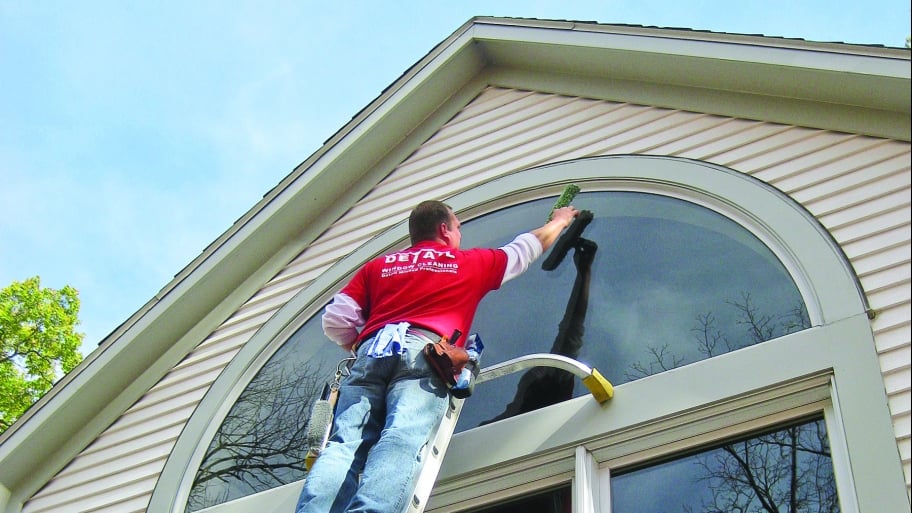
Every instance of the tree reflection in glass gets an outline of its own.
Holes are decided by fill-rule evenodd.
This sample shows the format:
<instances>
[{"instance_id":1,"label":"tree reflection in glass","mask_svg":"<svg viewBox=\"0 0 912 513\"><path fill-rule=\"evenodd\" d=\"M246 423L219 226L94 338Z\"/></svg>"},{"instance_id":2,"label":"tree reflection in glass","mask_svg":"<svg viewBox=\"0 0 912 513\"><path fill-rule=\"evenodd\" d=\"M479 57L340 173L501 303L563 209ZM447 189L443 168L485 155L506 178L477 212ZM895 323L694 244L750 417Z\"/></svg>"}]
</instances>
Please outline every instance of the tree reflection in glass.
<instances>
[{"instance_id":1,"label":"tree reflection in glass","mask_svg":"<svg viewBox=\"0 0 912 513\"><path fill-rule=\"evenodd\" d=\"M273 355L252 380L230 410L209 446L193 483L186 511L190 512L302 479L305 475L304 458L308 450L305 428L313 402L318 399L324 384L331 380L338 363L346 354L322 335L318 316L306 324Z\"/></svg>"},{"instance_id":2,"label":"tree reflection in glass","mask_svg":"<svg viewBox=\"0 0 912 513\"><path fill-rule=\"evenodd\" d=\"M612 476L611 481L612 513L637 513L648 511L699 513L741 512L746 513L836 513L840 512L829 445L823 419L740 440L691 456Z\"/></svg>"}]
</instances>

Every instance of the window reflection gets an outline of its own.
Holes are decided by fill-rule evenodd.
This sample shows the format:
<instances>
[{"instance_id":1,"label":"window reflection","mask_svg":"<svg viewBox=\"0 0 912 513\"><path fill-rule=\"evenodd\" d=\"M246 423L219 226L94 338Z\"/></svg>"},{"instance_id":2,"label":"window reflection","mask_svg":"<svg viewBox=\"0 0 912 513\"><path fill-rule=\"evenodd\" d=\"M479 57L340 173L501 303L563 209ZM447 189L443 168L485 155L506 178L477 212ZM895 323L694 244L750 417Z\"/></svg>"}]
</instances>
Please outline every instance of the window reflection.
<instances>
[{"instance_id":1,"label":"window reflection","mask_svg":"<svg viewBox=\"0 0 912 513\"><path fill-rule=\"evenodd\" d=\"M331 380L339 362L346 354L323 336L318 316L309 321L273 355L250 383L231 409L208 448L192 486L186 511L191 512L302 479L305 475L304 458L309 448L306 441L306 425L313 401L318 400L324 384Z\"/></svg>"},{"instance_id":2,"label":"window reflection","mask_svg":"<svg viewBox=\"0 0 912 513\"><path fill-rule=\"evenodd\" d=\"M646 511L676 511L692 513L740 512L765 513L836 513L840 511L829 445L823 420L816 420L736 442L691 456L628 473L611 476L612 513L638 513Z\"/></svg>"},{"instance_id":3,"label":"window reflection","mask_svg":"<svg viewBox=\"0 0 912 513\"><path fill-rule=\"evenodd\" d=\"M572 356L598 369L609 381L616 385L785 335L809 326L806 310L794 282L774 254L751 233L729 219L702 206L671 197L631 192L579 193L573 206L594 212L594 219L581 235L597 245L587 282L586 312L575 319L584 318ZM554 270L543 271L538 261L528 272L487 296L481 304L471 331L479 333L486 343L483 366L532 353L547 352L562 344L560 325L568 322L568 306L577 301L578 269L569 256ZM540 379L545 372L553 377L566 372L535 370L537 378L513 375L479 384L474 393L485 401L469 399L460 417L457 432L562 400L560 379ZM553 197L507 208L462 224L463 246L499 246L545 217L553 204ZM587 390L575 378L573 396L585 395Z\"/></svg>"}]
</instances>

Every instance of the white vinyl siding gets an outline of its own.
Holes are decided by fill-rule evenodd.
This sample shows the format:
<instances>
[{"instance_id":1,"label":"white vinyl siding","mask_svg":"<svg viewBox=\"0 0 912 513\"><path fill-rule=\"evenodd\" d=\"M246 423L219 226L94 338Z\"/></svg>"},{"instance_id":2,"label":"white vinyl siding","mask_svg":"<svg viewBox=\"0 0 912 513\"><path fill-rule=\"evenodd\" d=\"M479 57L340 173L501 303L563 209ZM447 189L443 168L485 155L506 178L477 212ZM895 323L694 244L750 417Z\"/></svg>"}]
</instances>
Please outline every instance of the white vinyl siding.
<instances>
[{"instance_id":1,"label":"white vinyl siding","mask_svg":"<svg viewBox=\"0 0 912 513\"><path fill-rule=\"evenodd\" d=\"M859 276L875 316L872 323L899 450L904 467L907 490L910 482L910 261L910 144L904 142L652 107L489 87L417 150L224 323L26 504L23 512L144 511L169 452L196 405L230 359L282 305L331 266L382 231L402 221L417 201L428 198L447 198L476 185L530 167L584 157L618 154L667 155L710 162L755 176L788 194L820 220L842 247Z\"/></svg>"}]
</instances>

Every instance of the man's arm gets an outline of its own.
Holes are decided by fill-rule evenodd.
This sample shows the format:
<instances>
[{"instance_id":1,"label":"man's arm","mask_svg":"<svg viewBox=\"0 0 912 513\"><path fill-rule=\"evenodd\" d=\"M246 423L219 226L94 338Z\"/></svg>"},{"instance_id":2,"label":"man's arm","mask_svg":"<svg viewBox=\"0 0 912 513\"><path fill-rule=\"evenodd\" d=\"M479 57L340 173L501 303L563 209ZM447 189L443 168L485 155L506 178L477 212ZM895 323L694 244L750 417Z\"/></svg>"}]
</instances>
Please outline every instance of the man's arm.
<instances>
[{"instance_id":1,"label":"man's arm","mask_svg":"<svg viewBox=\"0 0 912 513\"><path fill-rule=\"evenodd\" d=\"M569 206L553 210L551 220L539 228L530 232L536 236L542 245L543 253L547 251L554 243L560 235L562 231L570 225L579 212L573 206Z\"/></svg>"}]
</instances>

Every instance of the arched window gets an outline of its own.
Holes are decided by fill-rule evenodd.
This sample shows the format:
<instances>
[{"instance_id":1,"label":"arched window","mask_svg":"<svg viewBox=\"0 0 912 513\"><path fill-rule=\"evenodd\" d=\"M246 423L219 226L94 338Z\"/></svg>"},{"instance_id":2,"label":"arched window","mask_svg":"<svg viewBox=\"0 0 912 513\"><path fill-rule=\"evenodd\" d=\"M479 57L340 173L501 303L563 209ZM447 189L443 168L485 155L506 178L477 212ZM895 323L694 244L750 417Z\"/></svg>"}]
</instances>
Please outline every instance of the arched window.
<instances>
[{"instance_id":1,"label":"arched window","mask_svg":"<svg viewBox=\"0 0 912 513\"><path fill-rule=\"evenodd\" d=\"M482 367L526 353L560 351L600 370L617 388L616 398L599 408L574 381L546 372L510 376L480 384L464 409L441 479L457 479L434 494L441 504L487 504L564 487L573 480L575 501L578 487L605 485L613 472L619 485L636 480L636 471L721 447L726 440L755 440L799 426L838 440L833 449L833 474L844 482L876 480L879 471L856 473L844 447L871 427L856 420L873 407L860 391L883 391L862 299L854 276L835 244L806 212L769 186L730 170L680 158L614 157L576 161L525 171L485 184L448 200L463 220L464 246L499 246L519 232L540 225L565 183L578 182L583 190L573 204L595 214L582 236L594 244L569 253L556 269L544 272L537 261L529 272L486 297L472 326L486 344ZM381 252L408 244L404 221L359 248L291 300L248 343L216 381L181 435L153 496L152 506L171 504L192 511L216 505L211 511L234 512L262 502L271 506L294 504L302 477L302 432L312 403L344 354L324 338L319 327L320 306L360 263ZM866 450L885 454L896 449L878 438L865 442ZM841 379L852 392L837 402L835 390ZM475 475L470 488L459 487L458 476ZM583 329L577 339L558 336L573 327ZM580 476L579 470L597 464L599 469Z\"/></svg>"},{"instance_id":2,"label":"arched window","mask_svg":"<svg viewBox=\"0 0 912 513\"><path fill-rule=\"evenodd\" d=\"M595 217L584 232L585 247L571 250L559 267L545 272L538 261L529 271L483 300L473 328L486 343L483 362L495 363L529 353L553 352L584 361L597 368L615 385L769 340L810 326L800 293L783 265L753 234L721 214L681 199L649 193L604 191L579 194L574 206L592 211ZM201 465L190 496L188 512L304 478L303 458L307 451L301 432L312 400L318 397L323 383L331 378L342 352L321 335L317 318L305 324L266 364L242 394L214 438ZM476 393L485 400L470 401L463 410L458 431L556 403L586 393L585 388L566 371L532 371L522 382L518 374L479 385ZM543 222L555 199L546 198L515 205L463 223L463 243L468 247L503 245L518 233ZM323 347L311 348L315 340L324 342Z\"/></svg>"}]
</instances>

